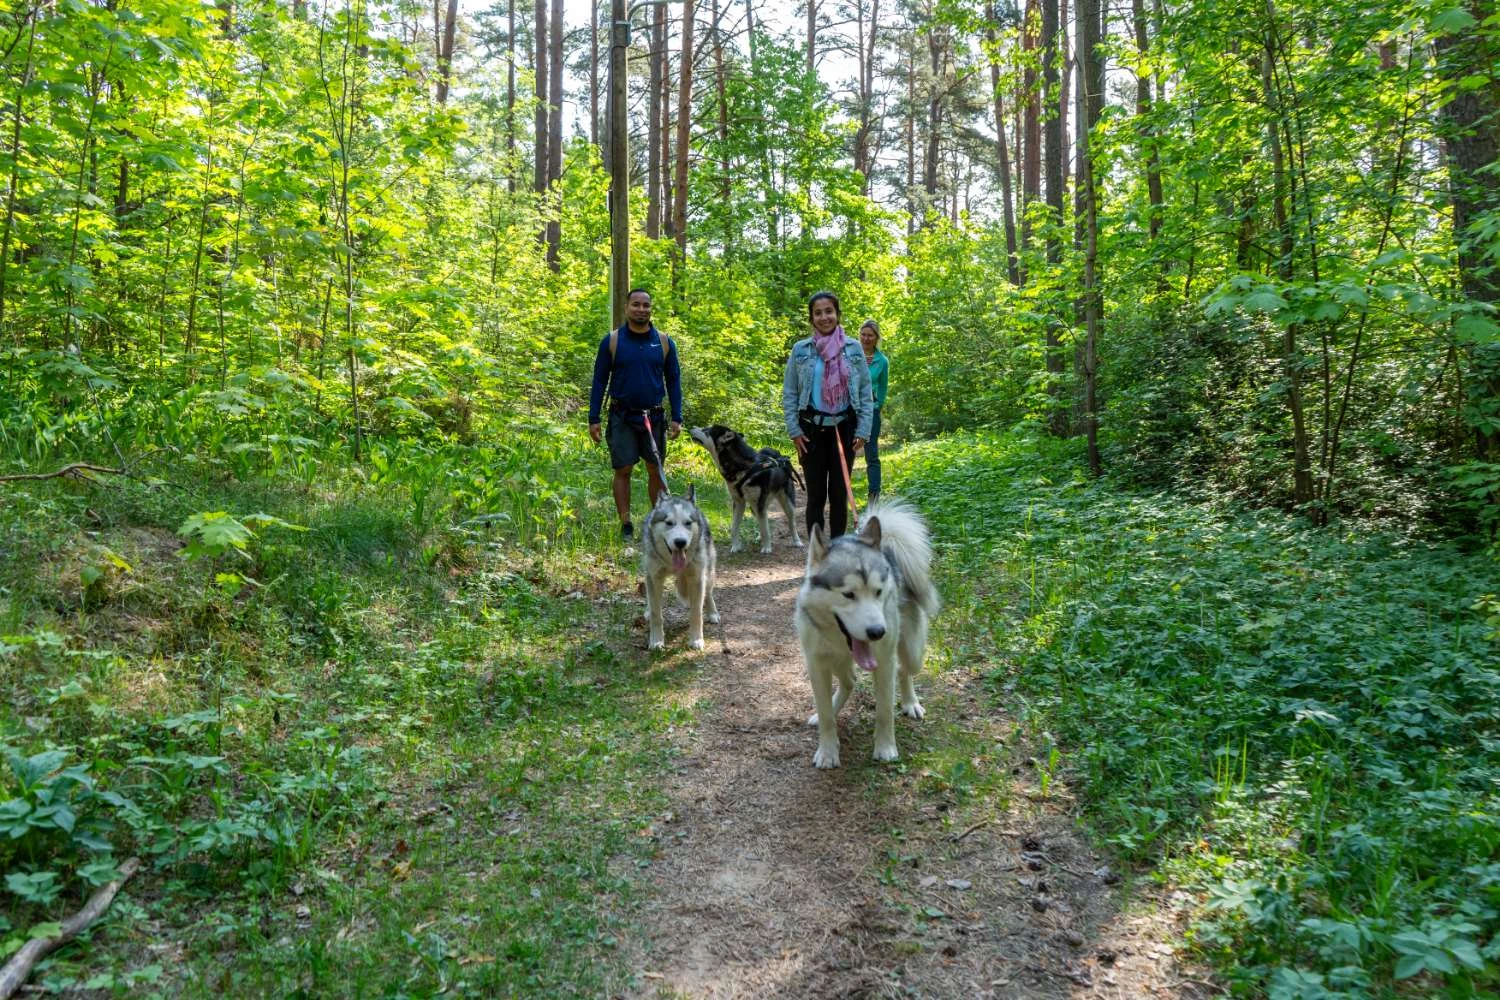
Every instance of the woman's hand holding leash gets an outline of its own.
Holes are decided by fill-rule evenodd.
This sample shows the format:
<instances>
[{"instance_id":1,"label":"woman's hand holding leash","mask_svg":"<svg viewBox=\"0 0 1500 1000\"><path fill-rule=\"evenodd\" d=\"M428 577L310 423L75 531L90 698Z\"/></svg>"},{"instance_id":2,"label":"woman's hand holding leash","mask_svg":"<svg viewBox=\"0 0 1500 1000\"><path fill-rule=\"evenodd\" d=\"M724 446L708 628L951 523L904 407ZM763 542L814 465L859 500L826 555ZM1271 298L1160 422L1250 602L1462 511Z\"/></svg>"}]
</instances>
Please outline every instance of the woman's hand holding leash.
<instances>
[{"instance_id":1,"label":"woman's hand holding leash","mask_svg":"<svg viewBox=\"0 0 1500 1000\"><path fill-rule=\"evenodd\" d=\"M808 447L807 438L804 436L798 436L791 439L799 456L805 455Z\"/></svg>"}]
</instances>

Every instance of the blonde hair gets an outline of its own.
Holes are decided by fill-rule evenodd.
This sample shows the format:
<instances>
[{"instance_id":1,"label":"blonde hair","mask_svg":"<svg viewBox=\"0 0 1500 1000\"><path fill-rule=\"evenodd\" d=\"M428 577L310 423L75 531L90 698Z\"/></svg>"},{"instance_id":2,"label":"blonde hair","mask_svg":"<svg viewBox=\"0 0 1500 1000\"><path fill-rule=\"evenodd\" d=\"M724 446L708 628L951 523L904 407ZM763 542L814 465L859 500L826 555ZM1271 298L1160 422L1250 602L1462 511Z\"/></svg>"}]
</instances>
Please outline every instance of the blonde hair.
<instances>
[{"instance_id":1,"label":"blonde hair","mask_svg":"<svg viewBox=\"0 0 1500 1000\"><path fill-rule=\"evenodd\" d=\"M866 328L872 329L875 333L878 341L881 336L880 328L877 322L872 319L866 319L861 325L859 329L861 333Z\"/></svg>"}]
</instances>

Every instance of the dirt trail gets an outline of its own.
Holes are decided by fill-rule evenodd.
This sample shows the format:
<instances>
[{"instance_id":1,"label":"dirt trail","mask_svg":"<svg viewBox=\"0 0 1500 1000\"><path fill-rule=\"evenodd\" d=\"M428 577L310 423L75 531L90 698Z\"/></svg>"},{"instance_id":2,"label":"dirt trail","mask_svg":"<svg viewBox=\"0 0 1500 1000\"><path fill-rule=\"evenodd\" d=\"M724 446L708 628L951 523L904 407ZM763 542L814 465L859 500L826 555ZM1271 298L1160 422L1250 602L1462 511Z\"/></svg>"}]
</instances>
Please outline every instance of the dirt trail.
<instances>
[{"instance_id":1,"label":"dirt trail","mask_svg":"<svg viewBox=\"0 0 1500 1000\"><path fill-rule=\"evenodd\" d=\"M712 626L694 694L705 703L700 727L681 737L681 758L668 788L673 804L659 831L662 848L652 867L655 894L630 957L639 976L633 997L928 997L932 998L1159 997L1198 998L1218 993L1180 968L1170 946L1179 934L1167 907L1137 896L1127 912L1115 876L1074 833L1066 792L1036 797L1031 770L1017 763L1012 807L1000 815L972 805L942 820L948 805L918 793L916 774L871 761L873 705L866 685L840 718L844 768L821 772L812 766L811 696L790 622L805 559L775 519L776 553L720 553L718 603L725 619L722 633ZM965 730L1001 733L1004 720L988 718L972 680L956 669L918 681L929 719L919 723L898 716L897 735L905 761L938 716L961 719ZM685 654L685 609L668 607L667 650Z\"/></svg>"}]
</instances>

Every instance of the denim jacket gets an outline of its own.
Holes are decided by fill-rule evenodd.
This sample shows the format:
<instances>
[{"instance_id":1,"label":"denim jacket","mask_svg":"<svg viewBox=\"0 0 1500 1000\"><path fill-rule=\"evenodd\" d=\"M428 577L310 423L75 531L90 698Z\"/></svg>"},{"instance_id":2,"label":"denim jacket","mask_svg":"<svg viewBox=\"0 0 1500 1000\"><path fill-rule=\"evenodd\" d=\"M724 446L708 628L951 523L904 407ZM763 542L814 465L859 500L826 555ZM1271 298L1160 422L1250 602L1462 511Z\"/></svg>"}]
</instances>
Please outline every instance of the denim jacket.
<instances>
[{"instance_id":1,"label":"denim jacket","mask_svg":"<svg viewBox=\"0 0 1500 1000\"><path fill-rule=\"evenodd\" d=\"M814 403L811 398L815 369L822 362L813 346L813 337L807 337L794 344L785 369L782 399L786 430L790 438L803 436L798 417L801 410L810 406L821 410L821 401ZM846 336L843 355L849 374L849 391L851 404L856 413L855 437L868 440L873 419L873 406L871 377L860 342Z\"/></svg>"}]
</instances>

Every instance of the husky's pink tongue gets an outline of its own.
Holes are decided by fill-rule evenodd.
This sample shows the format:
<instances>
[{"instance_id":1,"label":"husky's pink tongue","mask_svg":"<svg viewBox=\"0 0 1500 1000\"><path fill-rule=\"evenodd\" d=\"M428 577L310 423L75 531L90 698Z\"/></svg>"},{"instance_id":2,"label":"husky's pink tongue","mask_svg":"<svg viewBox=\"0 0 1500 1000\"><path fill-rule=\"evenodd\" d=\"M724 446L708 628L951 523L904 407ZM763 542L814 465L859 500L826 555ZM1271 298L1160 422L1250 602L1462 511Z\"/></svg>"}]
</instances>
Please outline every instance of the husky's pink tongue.
<instances>
[{"instance_id":1,"label":"husky's pink tongue","mask_svg":"<svg viewBox=\"0 0 1500 1000\"><path fill-rule=\"evenodd\" d=\"M864 670L872 672L877 668L876 660L867 641L856 639L851 639L850 644L854 662Z\"/></svg>"},{"instance_id":2,"label":"husky's pink tongue","mask_svg":"<svg viewBox=\"0 0 1500 1000\"><path fill-rule=\"evenodd\" d=\"M674 551L672 554L672 568L674 572L681 572L685 570L687 566L687 559L685 551Z\"/></svg>"}]
</instances>

